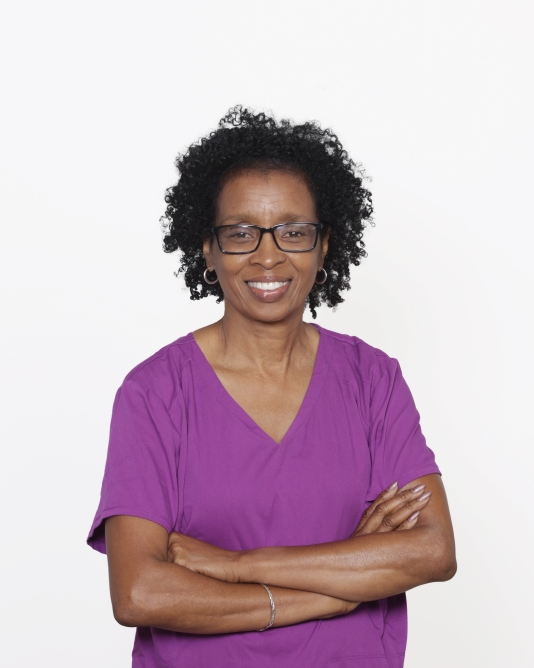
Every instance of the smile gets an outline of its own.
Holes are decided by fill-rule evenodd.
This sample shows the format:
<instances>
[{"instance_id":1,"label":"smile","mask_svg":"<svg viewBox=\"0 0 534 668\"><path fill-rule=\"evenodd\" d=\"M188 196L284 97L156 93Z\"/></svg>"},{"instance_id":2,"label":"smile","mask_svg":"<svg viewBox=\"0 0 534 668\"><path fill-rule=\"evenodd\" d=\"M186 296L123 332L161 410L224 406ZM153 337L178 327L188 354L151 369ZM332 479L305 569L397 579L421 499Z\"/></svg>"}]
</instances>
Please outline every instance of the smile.
<instances>
[{"instance_id":1,"label":"smile","mask_svg":"<svg viewBox=\"0 0 534 668\"><path fill-rule=\"evenodd\" d=\"M275 290L285 286L289 283L289 281L281 282L259 282L247 281L248 285L252 288L260 289L264 291L271 290Z\"/></svg>"},{"instance_id":2,"label":"smile","mask_svg":"<svg viewBox=\"0 0 534 668\"><path fill-rule=\"evenodd\" d=\"M283 279L286 277L280 276L257 276L255 278L264 280L254 280L246 281L247 286L256 299L265 303L273 303L278 301L283 298L288 289L292 279ZM271 278L276 280L266 280Z\"/></svg>"}]
</instances>

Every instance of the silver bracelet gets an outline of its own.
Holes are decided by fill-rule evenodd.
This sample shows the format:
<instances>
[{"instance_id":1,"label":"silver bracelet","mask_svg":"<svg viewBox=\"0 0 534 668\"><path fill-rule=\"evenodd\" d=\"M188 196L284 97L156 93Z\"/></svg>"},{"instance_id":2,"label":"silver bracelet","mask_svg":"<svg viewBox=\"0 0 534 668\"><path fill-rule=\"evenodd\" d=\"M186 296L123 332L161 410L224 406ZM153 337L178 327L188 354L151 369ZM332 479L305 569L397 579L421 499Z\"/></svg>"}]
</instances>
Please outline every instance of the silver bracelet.
<instances>
[{"instance_id":1,"label":"silver bracelet","mask_svg":"<svg viewBox=\"0 0 534 668\"><path fill-rule=\"evenodd\" d=\"M276 612L276 608L274 599L270 590L264 583L258 583L264 587L268 594L270 600L271 612L271 618L269 624L263 628L257 630L260 632L266 630L272 627L275 619Z\"/></svg>"}]
</instances>

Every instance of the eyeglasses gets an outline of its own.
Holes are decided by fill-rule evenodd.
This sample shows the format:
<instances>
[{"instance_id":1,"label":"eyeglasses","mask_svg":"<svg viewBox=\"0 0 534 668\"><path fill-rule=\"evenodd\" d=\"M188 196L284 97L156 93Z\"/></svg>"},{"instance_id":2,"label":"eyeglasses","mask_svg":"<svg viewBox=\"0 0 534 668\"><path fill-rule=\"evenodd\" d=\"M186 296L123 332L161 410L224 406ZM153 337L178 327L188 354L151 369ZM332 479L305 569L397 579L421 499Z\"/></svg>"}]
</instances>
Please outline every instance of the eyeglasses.
<instances>
[{"instance_id":1,"label":"eyeglasses","mask_svg":"<svg viewBox=\"0 0 534 668\"><path fill-rule=\"evenodd\" d=\"M255 225L242 224L215 226L207 230L216 236L219 248L223 254L248 254L257 250L265 233L272 234L275 244L281 251L298 253L311 251L316 247L319 231L326 226L320 223L301 222L283 223L267 228Z\"/></svg>"}]
</instances>

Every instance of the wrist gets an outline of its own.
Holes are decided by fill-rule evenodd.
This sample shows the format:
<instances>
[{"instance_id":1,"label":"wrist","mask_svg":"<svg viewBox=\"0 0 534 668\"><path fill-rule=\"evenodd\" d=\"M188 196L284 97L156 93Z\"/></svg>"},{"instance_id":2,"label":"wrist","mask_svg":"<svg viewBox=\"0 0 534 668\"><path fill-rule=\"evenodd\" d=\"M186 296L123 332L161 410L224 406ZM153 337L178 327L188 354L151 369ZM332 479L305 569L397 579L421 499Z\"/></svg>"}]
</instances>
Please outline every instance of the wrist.
<instances>
[{"instance_id":1,"label":"wrist","mask_svg":"<svg viewBox=\"0 0 534 668\"><path fill-rule=\"evenodd\" d=\"M320 617L325 619L347 614L353 611L359 604L359 603L348 601L342 599L338 599L334 597L323 597L328 599L329 604L329 608L327 612Z\"/></svg>"},{"instance_id":2,"label":"wrist","mask_svg":"<svg viewBox=\"0 0 534 668\"><path fill-rule=\"evenodd\" d=\"M249 550L244 550L234 552L234 570L236 579L235 583L252 583L261 582L253 577L252 578L251 567L252 558Z\"/></svg>"},{"instance_id":3,"label":"wrist","mask_svg":"<svg viewBox=\"0 0 534 668\"><path fill-rule=\"evenodd\" d=\"M357 607L361 604L359 602L345 601L344 600L345 606L345 608L342 614L345 614L351 612Z\"/></svg>"}]
</instances>

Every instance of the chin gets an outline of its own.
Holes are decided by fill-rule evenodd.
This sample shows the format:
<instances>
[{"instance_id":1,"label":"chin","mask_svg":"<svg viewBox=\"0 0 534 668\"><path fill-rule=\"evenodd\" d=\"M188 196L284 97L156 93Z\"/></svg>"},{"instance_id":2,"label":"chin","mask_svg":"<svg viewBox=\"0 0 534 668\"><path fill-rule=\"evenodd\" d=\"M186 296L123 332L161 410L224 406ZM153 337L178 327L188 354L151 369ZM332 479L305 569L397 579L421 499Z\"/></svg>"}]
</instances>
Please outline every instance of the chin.
<instances>
[{"instance_id":1,"label":"chin","mask_svg":"<svg viewBox=\"0 0 534 668\"><path fill-rule=\"evenodd\" d=\"M291 308L287 305L277 304L263 304L258 308L251 309L244 312L244 315L252 320L268 323L274 323L298 317L301 318L304 311L304 305L296 308Z\"/></svg>"}]
</instances>

